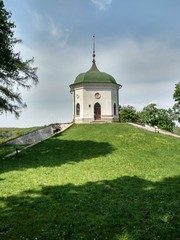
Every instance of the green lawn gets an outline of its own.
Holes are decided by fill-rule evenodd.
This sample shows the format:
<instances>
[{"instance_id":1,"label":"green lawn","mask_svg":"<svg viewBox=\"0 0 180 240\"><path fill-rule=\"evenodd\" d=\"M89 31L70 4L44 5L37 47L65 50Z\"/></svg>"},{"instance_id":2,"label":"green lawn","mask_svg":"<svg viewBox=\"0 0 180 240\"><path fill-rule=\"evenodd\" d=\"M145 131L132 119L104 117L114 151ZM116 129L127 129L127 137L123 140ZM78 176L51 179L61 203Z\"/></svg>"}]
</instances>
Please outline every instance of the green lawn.
<instances>
[{"instance_id":1,"label":"green lawn","mask_svg":"<svg viewBox=\"0 0 180 240\"><path fill-rule=\"evenodd\" d=\"M22 152L14 158L0 160L0 240L102 240L108 239L113 240L180 240L180 234L180 164L180 140L170 137L145 131L125 124L91 124L87 125L74 125L67 131Z\"/></svg>"}]
</instances>

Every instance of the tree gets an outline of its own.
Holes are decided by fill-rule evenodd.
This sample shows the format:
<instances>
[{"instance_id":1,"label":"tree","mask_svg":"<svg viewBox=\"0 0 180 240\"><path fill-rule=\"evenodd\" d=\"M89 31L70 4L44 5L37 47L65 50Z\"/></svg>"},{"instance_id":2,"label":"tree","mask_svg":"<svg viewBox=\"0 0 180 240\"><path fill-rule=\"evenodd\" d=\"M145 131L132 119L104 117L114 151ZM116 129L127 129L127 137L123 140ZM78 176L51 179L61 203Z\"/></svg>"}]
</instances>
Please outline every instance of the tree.
<instances>
[{"instance_id":1,"label":"tree","mask_svg":"<svg viewBox=\"0 0 180 240\"><path fill-rule=\"evenodd\" d=\"M120 118L121 122L130 122L137 123L139 119L139 117L138 113L137 113L135 108L132 106L129 105L127 106L120 107L119 111L120 110L119 114L120 112Z\"/></svg>"},{"instance_id":2,"label":"tree","mask_svg":"<svg viewBox=\"0 0 180 240\"><path fill-rule=\"evenodd\" d=\"M171 113L174 112L170 109L166 110L167 109L158 109L158 127L164 130L166 130L172 132L174 127L175 127L174 119L174 115Z\"/></svg>"},{"instance_id":3,"label":"tree","mask_svg":"<svg viewBox=\"0 0 180 240\"><path fill-rule=\"evenodd\" d=\"M10 12L6 11L4 4L2 0L0 0L0 114L8 112L15 114L16 117L19 117L22 109L26 107L26 103L23 102L19 89L22 88L29 89L31 86L31 84L38 84L38 77L36 73L37 68L31 66L33 65L34 59L26 60L25 61L21 58L20 53L14 52L14 48L17 43L21 43L22 41L14 37L13 29L15 28L15 24L10 21L11 16Z\"/></svg>"},{"instance_id":4,"label":"tree","mask_svg":"<svg viewBox=\"0 0 180 240\"><path fill-rule=\"evenodd\" d=\"M141 113L142 121L147 124L153 126L157 126L158 124L158 109L156 108L156 104L150 104L145 107L143 109Z\"/></svg>"},{"instance_id":5,"label":"tree","mask_svg":"<svg viewBox=\"0 0 180 240\"><path fill-rule=\"evenodd\" d=\"M173 96L174 99L176 103L180 106L180 82L178 82L175 86L175 90Z\"/></svg>"},{"instance_id":6,"label":"tree","mask_svg":"<svg viewBox=\"0 0 180 240\"><path fill-rule=\"evenodd\" d=\"M143 122L152 126L156 126L164 130L170 131L172 132L175 125L174 121L174 117L173 110L169 109L168 110L161 108L162 109L158 109L156 106L156 104L150 104L143 108L143 109L141 113L142 119Z\"/></svg>"},{"instance_id":7,"label":"tree","mask_svg":"<svg viewBox=\"0 0 180 240\"><path fill-rule=\"evenodd\" d=\"M177 119L179 123L180 121L180 82L178 82L175 86L175 90L173 96L173 97L175 101L175 103L173 107L174 113L175 111L176 121Z\"/></svg>"}]
</instances>

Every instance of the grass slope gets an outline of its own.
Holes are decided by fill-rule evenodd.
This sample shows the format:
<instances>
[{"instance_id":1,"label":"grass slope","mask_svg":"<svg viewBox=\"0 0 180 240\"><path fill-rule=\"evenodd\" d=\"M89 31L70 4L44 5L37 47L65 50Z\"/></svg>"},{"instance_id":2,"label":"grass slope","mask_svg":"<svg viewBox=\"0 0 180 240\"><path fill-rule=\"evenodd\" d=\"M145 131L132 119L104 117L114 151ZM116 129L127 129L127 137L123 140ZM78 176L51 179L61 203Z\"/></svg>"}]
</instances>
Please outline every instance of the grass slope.
<instances>
[{"instance_id":1,"label":"grass slope","mask_svg":"<svg viewBox=\"0 0 180 240\"><path fill-rule=\"evenodd\" d=\"M23 135L37 130L43 127L31 127L29 128L0 128L0 144L9 140Z\"/></svg>"},{"instance_id":2,"label":"grass slope","mask_svg":"<svg viewBox=\"0 0 180 240\"><path fill-rule=\"evenodd\" d=\"M27 239L32 240L81 240L102 240L108 239L117 240L157 239L168 240L176 240L180 238L179 184L180 180L179 176L180 170L179 164L180 158L180 140L169 137L141 130L125 124L93 124L91 125L74 125L67 131L24 151L20 155L10 159L0 160L0 239L7 240Z\"/></svg>"}]
</instances>

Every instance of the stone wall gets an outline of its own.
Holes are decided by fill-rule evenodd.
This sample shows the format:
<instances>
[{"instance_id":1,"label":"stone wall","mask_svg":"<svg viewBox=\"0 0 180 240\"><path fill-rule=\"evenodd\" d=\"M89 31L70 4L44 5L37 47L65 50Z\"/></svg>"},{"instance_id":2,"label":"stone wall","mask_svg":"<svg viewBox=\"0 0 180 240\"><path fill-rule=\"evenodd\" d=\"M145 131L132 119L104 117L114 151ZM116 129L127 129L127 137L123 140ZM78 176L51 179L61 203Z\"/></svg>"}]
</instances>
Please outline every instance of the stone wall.
<instances>
[{"instance_id":1,"label":"stone wall","mask_svg":"<svg viewBox=\"0 0 180 240\"><path fill-rule=\"evenodd\" d=\"M24 145L31 145L42 141L54 135L53 131L53 127L51 125L49 126L48 126L42 129L37 130L33 132L29 133L17 138L11 140L7 142L6 143L6 144L21 145L21 144Z\"/></svg>"}]
</instances>

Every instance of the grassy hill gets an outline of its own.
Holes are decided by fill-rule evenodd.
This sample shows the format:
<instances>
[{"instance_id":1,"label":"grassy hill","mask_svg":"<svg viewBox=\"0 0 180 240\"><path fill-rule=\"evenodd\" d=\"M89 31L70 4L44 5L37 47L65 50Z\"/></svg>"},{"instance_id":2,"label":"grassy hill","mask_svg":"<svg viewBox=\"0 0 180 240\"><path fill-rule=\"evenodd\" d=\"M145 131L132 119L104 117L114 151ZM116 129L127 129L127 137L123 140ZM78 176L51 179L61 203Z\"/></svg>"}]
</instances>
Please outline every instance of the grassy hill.
<instances>
[{"instance_id":1,"label":"grassy hill","mask_svg":"<svg viewBox=\"0 0 180 240\"><path fill-rule=\"evenodd\" d=\"M41 240L47 239L54 240L62 239L73 240L90 240L94 239L99 240L128 240L147 239L178 240L180 236L180 215L179 186L180 180L179 176L180 170L180 140L170 137L145 131L125 124L91 124L87 125L75 125L65 132L22 152L16 157L0 161L0 239L14 240L18 239Z\"/></svg>"},{"instance_id":2,"label":"grassy hill","mask_svg":"<svg viewBox=\"0 0 180 240\"><path fill-rule=\"evenodd\" d=\"M18 137L28 133L32 132L41 128L43 127L31 127L29 128L0 128L0 144L9 140L10 139Z\"/></svg>"}]
</instances>

